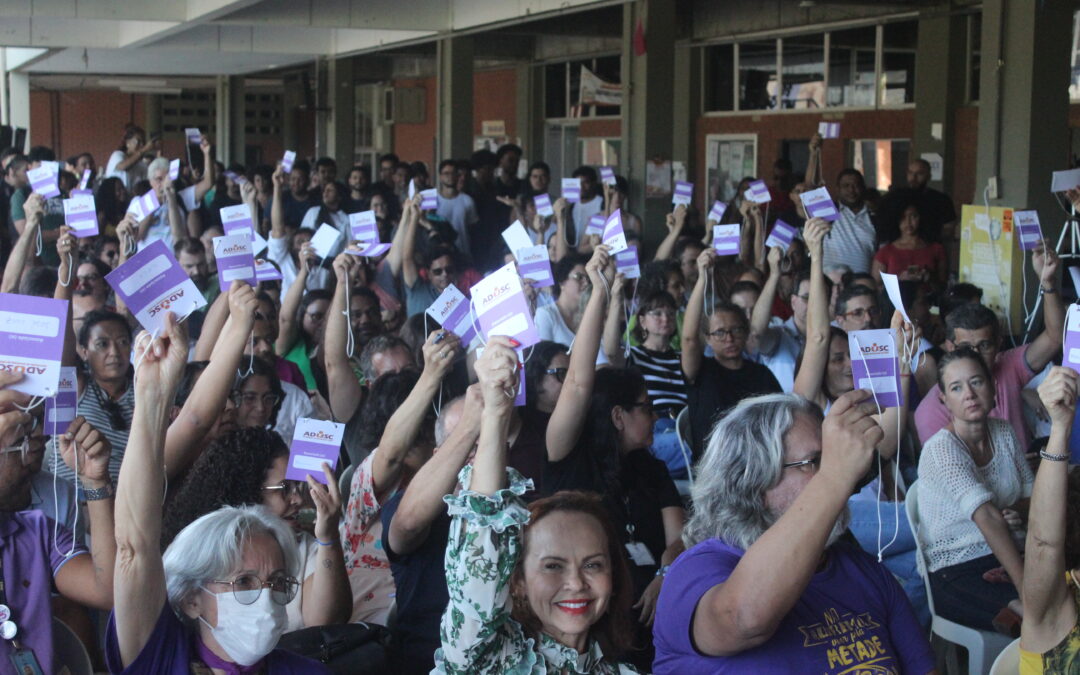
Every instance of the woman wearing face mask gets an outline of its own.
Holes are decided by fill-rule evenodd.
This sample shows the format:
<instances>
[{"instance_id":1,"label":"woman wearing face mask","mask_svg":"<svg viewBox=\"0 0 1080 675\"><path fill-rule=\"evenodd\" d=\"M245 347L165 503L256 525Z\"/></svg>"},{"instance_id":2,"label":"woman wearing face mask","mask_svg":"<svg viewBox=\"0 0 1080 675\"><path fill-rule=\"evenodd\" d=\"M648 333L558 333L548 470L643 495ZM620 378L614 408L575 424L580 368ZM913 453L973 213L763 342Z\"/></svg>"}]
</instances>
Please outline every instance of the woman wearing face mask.
<instances>
[{"instance_id":1,"label":"woman wearing face mask","mask_svg":"<svg viewBox=\"0 0 1080 675\"><path fill-rule=\"evenodd\" d=\"M484 398L484 411L475 463L461 471L462 492L449 499L452 521L446 558L446 573L450 599L441 627L442 647L436 653L436 673L520 672L629 673L637 671L618 660L632 633L627 621L632 589L618 538L599 499L581 492L563 492L533 503L527 510L519 498L529 486L516 471L507 469L507 437L514 390L518 384L517 359L506 338L492 338L476 367Z\"/></svg>"},{"instance_id":2,"label":"woman wearing face mask","mask_svg":"<svg viewBox=\"0 0 1080 675\"><path fill-rule=\"evenodd\" d=\"M209 445L193 466L164 514L162 547L167 547L184 528L202 516L225 506L261 505L290 525L297 540L301 588L287 607L287 632L309 626L347 622L351 608L338 528L341 511L341 502L336 481L328 466L324 466L326 485L309 478L304 482L285 479L290 449L277 434L263 429L247 428L229 433ZM316 507L315 537L301 529L296 519L309 494Z\"/></svg>"},{"instance_id":3,"label":"woman wearing face mask","mask_svg":"<svg viewBox=\"0 0 1080 675\"><path fill-rule=\"evenodd\" d=\"M930 583L938 615L981 630L993 630L995 620L1006 625L1017 620L1004 607L1022 615L1018 596L1023 584L1023 563L1017 545L1023 534L1023 519L1018 511L1025 511L1035 481L1012 427L1007 421L990 417L996 396L992 377L981 356L971 348L959 348L946 354L939 363L940 395L953 420L925 443L919 464L919 498Z\"/></svg>"},{"instance_id":4,"label":"woman wearing face mask","mask_svg":"<svg viewBox=\"0 0 1080 675\"><path fill-rule=\"evenodd\" d=\"M180 533L162 556L160 546L163 491L163 434L172 401L188 355L187 331L168 313L164 333L149 347L149 339L140 340L137 355L139 370L135 395L140 413L133 421L131 437L141 452L126 455L117 487L115 534L119 556L114 583L114 608L107 632L106 658L110 672L185 675L192 672L257 673L330 673L322 664L273 648L286 627L286 606L297 591L297 549L288 525L261 506L227 507L201 517Z\"/></svg>"}]
</instances>

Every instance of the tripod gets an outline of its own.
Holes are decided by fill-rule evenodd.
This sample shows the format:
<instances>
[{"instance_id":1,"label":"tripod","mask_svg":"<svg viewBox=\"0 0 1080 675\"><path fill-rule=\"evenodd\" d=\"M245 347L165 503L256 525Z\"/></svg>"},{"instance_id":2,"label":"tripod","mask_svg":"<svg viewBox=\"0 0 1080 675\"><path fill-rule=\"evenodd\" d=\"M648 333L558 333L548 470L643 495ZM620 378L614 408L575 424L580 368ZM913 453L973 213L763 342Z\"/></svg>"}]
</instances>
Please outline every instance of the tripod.
<instances>
[{"instance_id":1,"label":"tripod","mask_svg":"<svg viewBox=\"0 0 1080 675\"><path fill-rule=\"evenodd\" d=\"M1054 250L1062 261L1071 260L1080 260L1080 221L1078 221L1076 207L1072 206L1069 213L1069 217L1062 228ZM1030 315L1026 319L1024 339L1029 335L1042 302L1042 294L1040 293ZM1080 273L1070 272L1073 274L1074 290L1080 302ZM1067 252L1063 249L1067 236L1069 240Z\"/></svg>"}]
</instances>

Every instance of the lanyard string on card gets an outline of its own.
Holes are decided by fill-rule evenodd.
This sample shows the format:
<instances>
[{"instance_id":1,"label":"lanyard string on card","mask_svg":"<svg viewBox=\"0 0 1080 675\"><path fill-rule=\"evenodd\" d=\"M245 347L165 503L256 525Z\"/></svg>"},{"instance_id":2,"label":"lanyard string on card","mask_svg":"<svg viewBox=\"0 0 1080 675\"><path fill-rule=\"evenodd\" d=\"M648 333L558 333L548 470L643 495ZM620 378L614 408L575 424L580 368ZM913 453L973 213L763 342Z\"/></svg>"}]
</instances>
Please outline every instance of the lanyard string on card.
<instances>
[{"instance_id":1,"label":"lanyard string on card","mask_svg":"<svg viewBox=\"0 0 1080 675\"><path fill-rule=\"evenodd\" d=\"M632 295L629 304L624 303L624 319L627 331L629 331L630 322L630 318L635 309L634 306L636 302L636 295L638 288L638 279L634 279ZM629 357L631 346L629 337L631 336L627 335L624 348L624 359Z\"/></svg>"},{"instance_id":2,"label":"lanyard string on card","mask_svg":"<svg viewBox=\"0 0 1080 675\"><path fill-rule=\"evenodd\" d=\"M432 401L432 405L437 419L441 417L441 413L443 393L443 379L440 377L438 396L438 402ZM430 333L428 325L428 315L426 310L423 315L425 341ZM441 337L436 339L441 341Z\"/></svg>"}]
</instances>

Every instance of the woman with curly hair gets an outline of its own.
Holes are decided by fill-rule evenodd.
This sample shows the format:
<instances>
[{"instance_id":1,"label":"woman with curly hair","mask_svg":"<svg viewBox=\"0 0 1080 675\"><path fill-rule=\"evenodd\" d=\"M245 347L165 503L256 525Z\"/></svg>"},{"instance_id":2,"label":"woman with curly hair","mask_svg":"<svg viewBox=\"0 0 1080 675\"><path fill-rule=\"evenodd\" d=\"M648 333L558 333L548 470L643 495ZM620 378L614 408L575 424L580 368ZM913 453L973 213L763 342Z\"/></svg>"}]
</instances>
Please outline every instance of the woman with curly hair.
<instances>
[{"instance_id":1,"label":"woman with curly hair","mask_svg":"<svg viewBox=\"0 0 1080 675\"><path fill-rule=\"evenodd\" d=\"M328 465L323 463L326 486L309 476L306 483L285 479L289 450L279 435L267 429L248 427L224 435L211 443L193 466L184 483L166 510L162 530L162 544L165 548L181 530L202 516L225 506L263 505L292 526L299 546L300 566L303 576L300 591L287 606L288 630L347 621L350 609L348 584L338 532L341 509L337 483ZM305 499L305 493L310 494L317 512L313 536L299 528L296 517Z\"/></svg>"}]
</instances>

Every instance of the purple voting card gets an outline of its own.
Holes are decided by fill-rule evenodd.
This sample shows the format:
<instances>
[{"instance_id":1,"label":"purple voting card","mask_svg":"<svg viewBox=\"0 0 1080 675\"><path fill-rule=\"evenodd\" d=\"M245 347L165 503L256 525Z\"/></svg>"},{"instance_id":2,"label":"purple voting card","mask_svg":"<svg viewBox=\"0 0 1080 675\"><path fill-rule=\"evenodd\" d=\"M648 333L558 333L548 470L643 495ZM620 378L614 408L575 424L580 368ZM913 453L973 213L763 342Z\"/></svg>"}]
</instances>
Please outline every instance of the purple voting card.
<instances>
[{"instance_id":1,"label":"purple voting card","mask_svg":"<svg viewBox=\"0 0 1080 675\"><path fill-rule=\"evenodd\" d=\"M762 180L754 180L749 185L748 191L751 201L761 204L767 203L771 201L771 196L767 184Z\"/></svg>"},{"instance_id":2,"label":"purple voting card","mask_svg":"<svg viewBox=\"0 0 1080 675\"><path fill-rule=\"evenodd\" d=\"M65 223L72 231L72 235L78 238L93 236L99 234L99 226L94 196L76 196L63 201Z\"/></svg>"},{"instance_id":3,"label":"purple voting card","mask_svg":"<svg viewBox=\"0 0 1080 675\"><path fill-rule=\"evenodd\" d=\"M77 383L76 368L72 366L61 366L57 392L54 396L45 399L44 433L53 436L65 433L77 414Z\"/></svg>"},{"instance_id":4,"label":"purple voting card","mask_svg":"<svg viewBox=\"0 0 1080 675\"><path fill-rule=\"evenodd\" d=\"M824 139L834 139L839 137L840 127L840 122L823 122L825 121L819 123L818 128L818 134Z\"/></svg>"},{"instance_id":5,"label":"purple voting card","mask_svg":"<svg viewBox=\"0 0 1080 675\"><path fill-rule=\"evenodd\" d=\"M719 256L736 255L740 253L740 226L736 224L713 225L713 247Z\"/></svg>"},{"instance_id":6,"label":"purple voting card","mask_svg":"<svg viewBox=\"0 0 1080 675\"><path fill-rule=\"evenodd\" d=\"M1066 327L1063 350L1063 365L1067 366L1080 373L1080 305L1074 304L1069 304L1065 323Z\"/></svg>"},{"instance_id":7,"label":"purple voting card","mask_svg":"<svg viewBox=\"0 0 1080 675\"><path fill-rule=\"evenodd\" d=\"M610 254L617 253L626 249L628 245L627 244L621 219L621 210L617 209L606 219L602 237L602 243L610 247Z\"/></svg>"},{"instance_id":8,"label":"purple voting card","mask_svg":"<svg viewBox=\"0 0 1080 675\"><path fill-rule=\"evenodd\" d=\"M201 131L197 128L185 128L185 137L188 144L200 145L202 136Z\"/></svg>"},{"instance_id":9,"label":"purple voting card","mask_svg":"<svg viewBox=\"0 0 1080 675\"><path fill-rule=\"evenodd\" d=\"M1037 248L1043 239L1042 235L1038 212L1034 210L1028 210L1024 211L1014 211L1014 222L1018 236L1019 243L1022 250L1031 250Z\"/></svg>"},{"instance_id":10,"label":"purple voting card","mask_svg":"<svg viewBox=\"0 0 1080 675\"><path fill-rule=\"evenodd\" d=\"M255 273L257 282L282 280L283 276L279 268L273 262L259 258L254 260Z\"/></svg>"},{"instance_id":11,"label":"purple voting card","mask_svg":"<svg viewBox=\"0 0 1080 675\"><path fill-rule=\"evenodd\" d=\"M178 321L206 304L204 297L179 265L169 247L160 239L152 242L106 276L106 280L142 326L153 334L160 333L164 328L164 320L167 312L173 312Z\"/></svg>"},{"instance_id":12,"label":"purple voting card","mask_svg":"<svg viewBox=\"0 0 1080 675\"><path fill-rule=\"evenodd\" d=\"M92 174L90 168L84 170L78 186L79 189L86 189L89 183Z\"/></svg>"},{"instance_id":13,"label":"purple voting card","mask_svg":"<svg viewBox=\"0 0 1080 675\"><path fill-rule=\"evenodd\" d=\"M616 273L622 273L625 279L635 279L640 278L641 274L637 247L631 246L626 249L614 255L616 269Z\"/></svg>"},{"instance_id":14,"label":"purple voting card","mask_svg":"<svg viewBox=\"0 0 1080 675\"><path fill-rule=\"evenodd\" d=\"M362 257L375 258L383 255L391 249L392 243L366 242L358 242L354 247L345 248L345 252L351 255Z\"/></svg>"},{"instance_id":15,"label":"purple voting card","mask_svg":"<svg viewBox=\"0 0 1080 675\"><path fill-rule=\"evenodd\" d=\"M237 280L245 282L252 286L257 283L251 239L246 233L239 233L213 238L214 252L220 286L223 291L229 288L232 281Z\"/></svg>"},{"instance_id":16,"label":"purple voting card","mask_svg":"<svg viewBox=\"0 0 1080 675\"><path fill-rule=\"evenodd\" d=\"M227 178L238 185L242 185L247 182L247 179L242 175L232 171L225 171L224 174Z\"/></svg>"},{"instance_id":17,"label":"purple voting card","mask_svg":"<svg viewBox=\"0 0 1080 675\"><path fill-rule=\"evenodd\" d=\"M375 212L371 210L349 214L350 227L353 240L361 242L378 242L379 237Z\"/></svg>"},{"instance_id":18,"label":"purple voting card","mask_svg":"<svg viewBox=\"0 0 1080 675\"><path fill-rule=\"evenodd\" d=\"M577 203L581 201L581 185L580 178L562 178L561 187L562 185L562 197L569 203Z\"/></svg>"},{"instance_id":19,"label":"purple voting card","mask_svg":"<svg viewBox=\"0 0 1080 675\"><path fill-rule=\"evenodd\" d=\"M508 263L471 287L471 295L480 329L485 339L502 335L517 340L520 349L536 344L540 339L514 263Z\"/></svg>"},{"instance_id":20,"label":"purple voting card","mask_svg":"<svg viewBox=\"0 0 1080 675\"><path fill-rule=\"evenodd\" d=\"M94 192L90 189L83 189L75 188L70 191L69 197L94 197Z\"/></svg>"},{"instance_id":21,"label":"purple voting card","mask_svg":"<svg viewBox=\"0 0 1080 675\"><path fill-rule=\"evenodd\" d=\"M37 168L28 170L27 175L33 192L38 194L45 198L55 197L60 195L60 191L58 185L58 173L54 171L51 164L44 164Z\"/></svg>"},{"instance_id":22,"label":"purple voting card","mask_svg":"<svg viewBox=\"0 0 1080 675\"><path fill-rule=\"evenodd\" d=\"M547 246L543 244L521 248L516 252L517 268L520 276L533 282L533 288L540 288L554 285L554 281Z\"/></svg>"},{"instance_id":23,"label":"purple voting card","mask_svg":"<svg viewBox=\"0 0 1080 675\"><path fill-rule=\"evenodd\" d=\"M159 209L161 205L156 192L153 188L140 197L133 198L130 203L128 208L128 212L133 214L138 221L143 221Z\"/></svg>"},{"instance_id":24,"label":"purple voting card","mask_svg":"<svg viewBox=\"0 0 1080 675\"><path fill-rule=\"evenodd\" d=\"M683 204L684 205L689 205L692 203L693 189L693 184L685 181L676 181L673 193L672 202L675 205Z\"/></svg>"},{"instance_id":25,"label":"purple voting card","mask_svg":"<svg viewBox=\"0 0 1080 675\"><path fill-rule=\"evenodd\" d=\"M616 185L616 175L613 167L609 166L602 166L600 169L600 176L602 184L612 185Z\"/></svg>"},{"instance_id":26,"label":"purple voting card","mask_svg":"<svg viewBox=\"0 0 1080 675\"><path fill-rule=\"evenodd\" d=\"M331 470L335 469L339 456L345 428L345 424L331 421L300 417L296 420L285 479L304 482L309 474L320 483L326 484L326 478L322 466L324 462L330 466Z\"/></svg>"},{"instance_id":27,"label":"purple voting card","mask_svg":"<svg viewBox=\"0 0 1080 675\"><path fill-rule=\"evenodd\" d=\"M708 215L707 220L711 220L717 223L721 221L727 208L726 204L720 201L715 201Z\"/></svg>"},{"instance_id":28,"label":"purple voting card","mask_svg":"<svg viewBox=\"0 0 1080 675\"><path fill-rule=\"evenodd\" d=\"M176 180L179 178L180 164L180 159L172 159L169 164L169 169L168 176L170 180Z\"/></svg>"},{"instance_id":29,"label":"purple voting card","mask_svg":"<svg viewBox=\"0 0 1080 675\"><path fill-rule=\"evenodd\" d=\"M893 333L888 329L853 331L848 334L853 383L855 388L872 392L877 405L882 409L899 406L901 393L898 363L898 354Z\"/></svg>"},{"instance_id":30,"label":"purple voting card","mask_svg":"<svg viewBox=\"0 0 1080 675\"><path fill-rule=\"evenodd\" d=\"M68 301L25 295L0 293L0 370L22 374L24 378L10 386L14 390L33 396L52 396L57 393L67 322Z\"/></svg>"},{"instance_id":31,"label":"purple voting card","mask_svg":"<svg viewBox=\"0 0 1080 675\"><path fill-rule=\"evenodd\" d=\"M434 188L433 188L420 191L421 199L420 209L426 211L438 209L438 191Z\"/></svg>"},{"instance_id":32,"label":"purple voting card","mask_svg":"<svg viewBox=\"0 0 1080 675\"><path fill-rule=\"evenodd\" d=\"M477 337L476 329L471 316L469 300L451 283L426 310L427 315L436 321L442 328L451 332L459 337L463 346L467 349Z\"/></svg>"},{"instance_id":33,"label":"purple voting card","mask_svg":"<svg viewBox=\"0 0 1080 675\"><path fill-rule=\"evenodd\" d=\"M219 209L220 218L225 234L229 235L244 232L249 234L254 233L255 229L250 209L246 204L240 204L226 207Z\"/></svg>"},{"instance_id":34,"label":"purple voting card","mask_svg":"<svg viewBox=\"0 0 1080 675\"><path fill-rule=\"evenodd\" d=\"M296 151L286 150L284 153L282 161L282 168L285 174L291 173L296 157Z\"/></svg>"},{"instance_id":35,"label":"purple voting card","mask_svg":"<svg viewBox=\"0 0 1080 675\"><path fill-rule=\"evenodd\" d=\"M550 198L550 196L546 194L539 194L534 197L534 203L537 213L542 216L547 217L553 216L554 212Z\"/></svg>"},{"instance_id":36,"label":"purple voting card","mask_svg":"<svg viewBox=\"0 0 1080 675\"><path fill-rule=\"evenodd\" d=\"M601 212L592 216L588 222L584 234L587 235L602 235L606 221L606 217Z\"/></svg>"},{"instance_id":37,"label":"purple voting card","mask_svg":"<svg viewBox=\"0 0 1080 675\"><path fill-rule=\"evenodd\" d=\"M827 221L834 221L839 218L839 214L831 197L826 187L821 187L800 194L800 198L806 211L808 218L820 218Z\"/></svg>"},{"instance_id":38,"label":"purple voting card","mask_svg":"<svg viewBox=\"0 0 1080 675\"><path fill-rule=\"evenodd\" d=\"M765 242L766 248L779 247L785 252L787 251L797 234L797 229L793 226L781 220L777 220L772 229Z\"/></svg>"}]
</instances>

